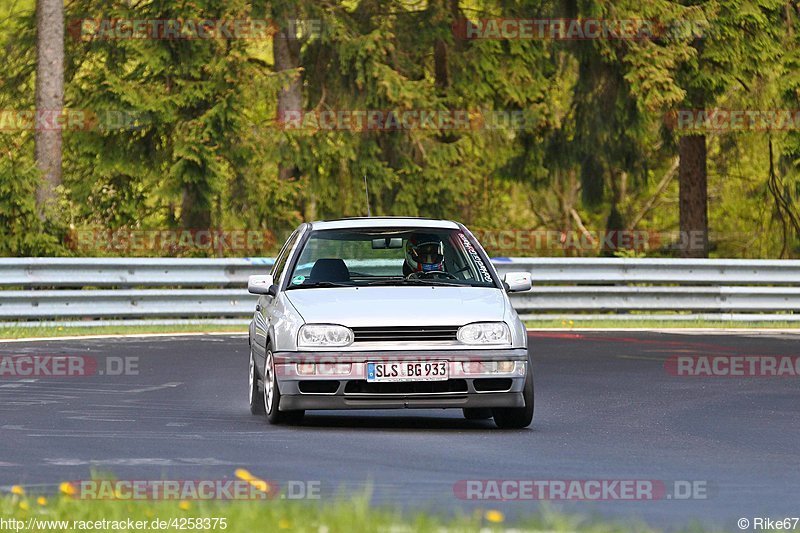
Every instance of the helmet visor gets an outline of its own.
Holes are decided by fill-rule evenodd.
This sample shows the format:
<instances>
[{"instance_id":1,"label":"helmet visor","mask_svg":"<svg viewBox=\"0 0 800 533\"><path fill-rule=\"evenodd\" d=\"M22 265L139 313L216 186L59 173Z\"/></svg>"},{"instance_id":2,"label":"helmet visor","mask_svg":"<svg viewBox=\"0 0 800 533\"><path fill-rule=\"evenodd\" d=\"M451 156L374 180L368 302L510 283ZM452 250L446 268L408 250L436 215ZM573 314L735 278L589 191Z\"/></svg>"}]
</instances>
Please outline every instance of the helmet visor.
<instances>
[{"instance_id":1,"label":"helmet visor","mask_svg":"<svg viewBox=\"0 0 800 533\"><path fill-rule=\"evenodd\" d=\"M439 264L443 262L444 257L442 251L442 246L440 242L425 242L415 245L412 251L415 260L420 263L425 264Z\"/></svg>"}]
</instances>

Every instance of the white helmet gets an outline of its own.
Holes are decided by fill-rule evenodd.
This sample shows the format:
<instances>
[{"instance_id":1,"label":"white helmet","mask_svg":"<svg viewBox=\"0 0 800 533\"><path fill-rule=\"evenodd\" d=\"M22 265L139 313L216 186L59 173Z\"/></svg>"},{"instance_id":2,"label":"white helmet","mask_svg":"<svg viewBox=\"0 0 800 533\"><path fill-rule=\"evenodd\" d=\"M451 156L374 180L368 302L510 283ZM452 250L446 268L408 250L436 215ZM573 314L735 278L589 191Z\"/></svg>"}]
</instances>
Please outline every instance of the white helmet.
<instances>
[{"instance_id":1,"label":"white helmet","mask_svg":"<svg viewBox=\"0 0 800 533\"><path fill-rule=\"evenodd\" d=\"M440 237L432 234L413 234L408 238L405 248L405 261L412 272L419 272L440 271L444 271L444 246Z\"/></svg>"}]
</instances>

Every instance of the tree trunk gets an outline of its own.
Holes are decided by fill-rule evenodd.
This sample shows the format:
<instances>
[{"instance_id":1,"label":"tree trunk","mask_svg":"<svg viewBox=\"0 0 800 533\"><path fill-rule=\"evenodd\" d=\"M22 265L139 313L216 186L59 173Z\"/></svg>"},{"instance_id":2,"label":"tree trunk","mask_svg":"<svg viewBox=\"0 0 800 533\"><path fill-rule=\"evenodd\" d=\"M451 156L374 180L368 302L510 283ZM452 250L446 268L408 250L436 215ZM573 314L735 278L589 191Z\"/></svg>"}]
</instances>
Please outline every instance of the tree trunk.
<instances>
[{"instance_id":1,"label":"tree trunk","mask_svg":"<svg viewBox=\"0 0 800 533\"><path fill-rule=\"evenodd\" d=\"M184 184L182 194L182 198L180 222L183 229L200 230L210 229L211 225L211 206L207 200L199 189L197 184Z\"/></svg>"},{"instance_id":2,"label":"tree trunk","mask_svg":"<svg viewBox=\"0 0 800 533\"><path fill-rule=\"evenodd\" d=\"M289 5L279 13L273 9L273 16L280 27L273 37L273 55L275 72L294 71L290 80L286 79L279 90L277 100L277 115L279 121L284 119L288 113L302 111L303 107L302 96L302 78L298 70L300 66L300 42L294 32L298 11L295 5ZM279 166L279 179L284 180L296 177L299 172L295 165L281 162Z\"/></svg>"},{"instance_id":3,"label":"tree trunk","mask_svg":"<svg viewBox=\"0 0 800 533\"><path fill-rule=\"evenodd\" d=\"M64 21L63 0L37 0L36 12L37 26L37 67L35 89L35 102L37 115L60 114L63 108L64 90ZM49 128L38 126L35 130L35 152L36 164L42 175L36 194L37 213L41 219L45 218L47 207L54 203L56 196L55 189L62 181L62 131L57 127Z\"/></svg>"},{"instance_id":4,"label":"tree trunk","mask_svg":"<svg viewBox=\"0 0 800 533\"><path fill-rule=\"evenodd\" d=\"M437 92L441 95L446 95L447 91L451 84L450 77L448 42L441 36L434 38L433 54L434 58L434 79ZM431 11L431 20L434 24L451 31L453 19L458 10L458 1L436 0L429 3L429 8Z\"/></svg>"},{"instance_id":5,"label":"tree trunk","mask_svg":"<svg viewBox=\"0 0 800 533\"><path fill-rule=\"evenodd\" d=\"M448 59L447 43L442 39L436 39L434 45L434 61L435 85L440 94L445 94L450 85Z\"/></svg>"},{"instance_id":6,"label":"tree trunk","mask_svg":"<svg viewBox=\"0 0 800 533\"><path fill-rule=\"evenodd\" d=\"M605 234L601 239L601 256L614 257L615 253L625 249L628 244L628 239L623 237L623 233L626 229L626 222L625 217L620 210L625 200L625 196L627 192L627 172L621 171L615 171L612 176L611 185L613 195L612 200L610 213L606 221Z\"/></svg>"},{"instance_id":7,"label":"tree trunk","mask_svg":"<svg viewBox=\"0 0 800 533\"><path fill-rule=\"evenodd\" d=\"M430 20L433 25L438 26L438 36L434 39L433 46L434 70L434 83L438 97L447 98L452 82L450 71L450 57L451 51L457 54L461 51L460 47L452 42L449 37L452 33L453 23L461 19L459 4L459 0L432 0L429 4ZM439 137L440 141L446 143L455 142L461 137L452 131L441 131ZM448 104L451 109L453 104Z\"/></svg>"},{"instance_id":8,"label":"tree trunk","mask_svg":"<svg viewBox=\"0 0 800 533\"><path fill-rule=\"evenodd\" d=\"M709 248L708 237L707 194L707 169L706 164L707 158L706 139L705 135L688 135L680 138L679 145L679 198L681 253L682 257L701 258L708 257Z\"/></svg>"}]
</instances>

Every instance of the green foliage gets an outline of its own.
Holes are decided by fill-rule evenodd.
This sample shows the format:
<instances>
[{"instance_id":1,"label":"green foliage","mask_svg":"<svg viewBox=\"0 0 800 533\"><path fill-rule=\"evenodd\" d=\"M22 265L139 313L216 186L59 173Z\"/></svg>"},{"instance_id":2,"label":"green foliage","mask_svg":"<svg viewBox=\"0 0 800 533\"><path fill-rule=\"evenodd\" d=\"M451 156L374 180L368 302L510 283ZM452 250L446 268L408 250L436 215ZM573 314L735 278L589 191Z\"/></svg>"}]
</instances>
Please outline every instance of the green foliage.
<instances>
[{"instance_id":1,"label":"green foliage","mask_svg":"<svg viewBox=\"0 0 800 533\"><path fill-rule=\"evenodd\" d=\"M66 104L100 119L100 124L64 131L64 179L59 210L42 222L36 217L33 196L39 178L34 161L32 130L0 130L0 255L115 253L111 250L75 250L65 236L76 230L250 229L271 232L279 240L302 220L367 214L363 177L368 176L372 213L456 218L480 229L554 230L572 232L624 229L663 232L677 230L677 183L670 176L680 132L670 128L669 117L681 109L724 107L735 109L798 109L800 74L798 12L779 0L686 2L667 0L625 1L466 0L321 2L297 0L276 3L206 0L189 3L77 0L66 4ZM720 256L799 256L800 134L796 131L709 132L709 190L713 253ZM284 13L315 22L314 30L299 36L298 68L277 72L272 62L272 39L106 39L81 35L78 19L243 20L269 17L269 13ZM652 35L644 38L575 40L529 39L463 39L452 29L464 20L495 18L587 18L652 22ZM371 129L283 128L275 116L278 90L298 77L302 82L303 113L350 111L470 113L470 127ZM32 109L36 57L34 2L27 0L0 9L0 41L7 55L0 67L0 110ZM520 117L519 123L490 127L492 117ZM279 167L295 168L292 179L278 179ZM624 253L672 254L658 247ZM188 250L189 255L217 254L219 250ZM577 253L539 248L528 253Z\"/></svg>"},{"instance_id":2,"label":"green foliage","mask_svg":"<svg viewBox=\"0 0 800 533\"><path fill-rule=\"evenodd\" d=\"M23 153L24 149L12 136L0 133L0 208L0 256L51 255L60 253L56 239L51 235L42 231L43 225L37 218L34 205L35 191L39 175L35 168L32 155Z\"/></svg>"}]
</instances>

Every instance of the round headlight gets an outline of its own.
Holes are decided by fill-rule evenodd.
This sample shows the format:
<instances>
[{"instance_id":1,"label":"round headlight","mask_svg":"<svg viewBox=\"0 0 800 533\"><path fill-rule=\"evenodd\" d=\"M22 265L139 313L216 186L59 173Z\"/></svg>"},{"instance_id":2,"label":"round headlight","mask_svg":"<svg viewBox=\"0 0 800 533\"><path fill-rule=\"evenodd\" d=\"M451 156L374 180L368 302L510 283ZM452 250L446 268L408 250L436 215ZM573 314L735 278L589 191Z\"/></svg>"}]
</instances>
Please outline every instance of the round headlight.
<instances>
[{"instance_id":1,"label":"round headlight","mask_svg":"<svg viewBox=\"0 0 800 533\"><path fill-rule=\"evenodd\" d=\"M509 328L504 322L487 322L485 323L476 323L465 325L458 330L457 337L460 342L471 345L506 345L511 344L511 337Z\"/></svg>"},{"instance_id":2,"label":"round headlight","mask_svg":"<svg viewBox=\"0 0 800 533\"><path fill-rule=\"evenodd\" d=\"M301 327L298 334L298 347L341 347L350 345L353 341L353 332L349 328L338 325L308 324Z\"/></svg>"}]
</instances>

